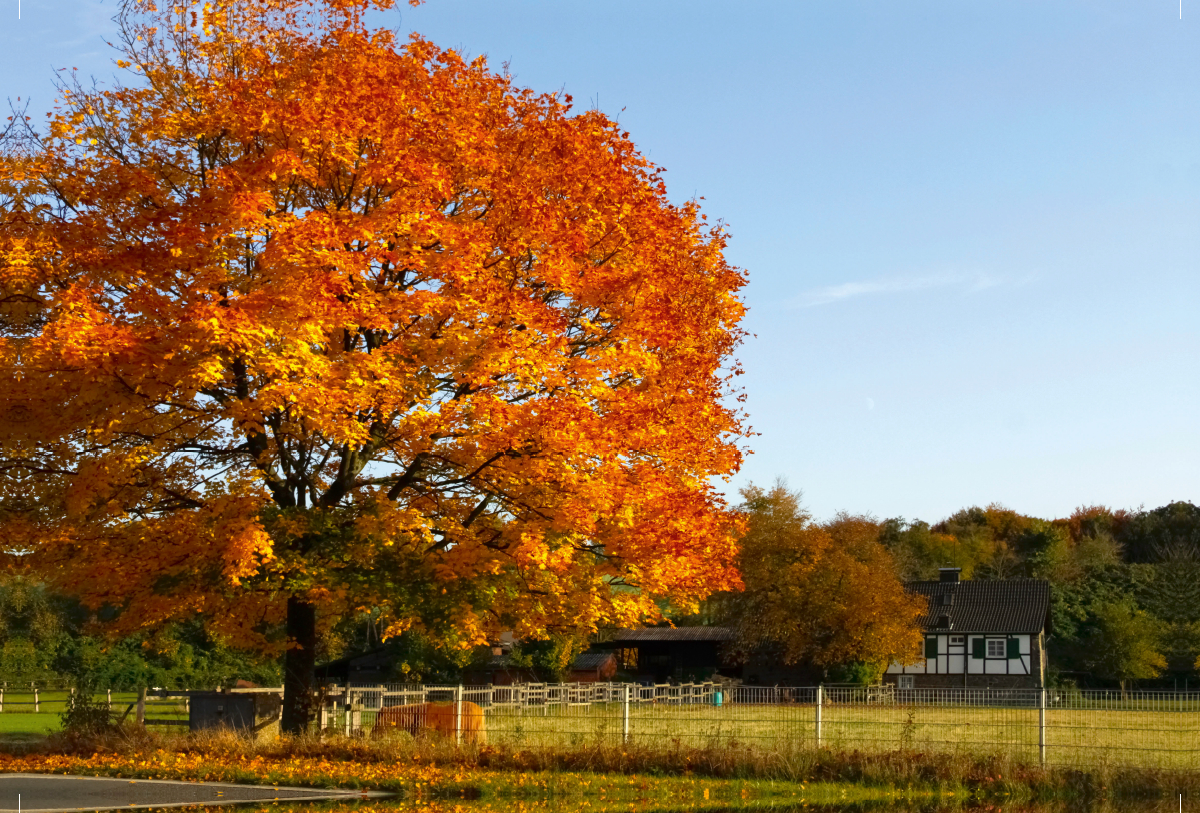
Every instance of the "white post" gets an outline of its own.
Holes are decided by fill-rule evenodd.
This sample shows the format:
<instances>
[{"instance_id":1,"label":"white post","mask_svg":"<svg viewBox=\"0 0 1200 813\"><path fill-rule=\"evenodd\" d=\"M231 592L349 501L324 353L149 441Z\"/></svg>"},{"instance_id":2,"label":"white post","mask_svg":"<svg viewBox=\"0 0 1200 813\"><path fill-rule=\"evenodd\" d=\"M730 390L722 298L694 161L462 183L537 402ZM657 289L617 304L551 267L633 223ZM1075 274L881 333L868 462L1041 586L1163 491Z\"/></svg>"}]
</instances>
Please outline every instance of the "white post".
<instances>
[{"instance_id":1,"label":"white post","mask_svg":"<svg viewBox=\"0 0 1200 813\"><path fill-rule=\"evenodd\" d=\"M822 746L822 716L823 694L823 686L819 685L816 689L815 718L815 741L818 748Z\"/></svg>"},{"instance_id":2,"label":"white post","mask_svg":"<svg viewBox=\"0 0 1200 813\"><path fill-rule=\"evenodd\" d=\"M39 694L38 690L35 685L34 690L34 712L36 713L40 712L40 707Z\"/></svg>"},{"instance_id":3,"label":"white post","mask_svg":"<svg viewBox=\"0 0 1200 813\"><path fill-rule=\"evenodd\" d=\"M623 743L628 744L630 737L630 687L625 684L623 694Z\"/></svg>"},{"instance_id":4,"label":"white post","mask_svg":"<svg viewBox=\"0 0 1200 813\"><path fill-rule=\"evenodd\" d=\"M112 708L111 688L106 690L106 700L107 710L111 712Z\"/></svg>"},{"instance_id":5,"label":"white post","mask_svg":"<svg viewBox=\"0 0 1200 813\"><path fill-rule=\"evenodd\" d=\"M1046 761L1046 691L1043 687L1039 692L1039 758L1041 766L1045 766Z\"/></svg>"},{"instance_id":6,"label":"white post","mask_svg":"<svg viewBox=\"0 0 1200 813\"><path fill-rule=\"evenodd\" d=\"M351 690L347 687L344 694L345 697L344 712L345 717L344 722L344 735L349 738L352 733L352 717L353 699Z\"/></svg>"},{"instance_id":7,"label":"white post","mask_svg":"<svg viewBox=\"0 0 1200 813\"><path fill-rule=\"evenodd\" d=\"M455 738L456 746L461 745L462 739L462 717L463 695L463 687L460 683L456 688L454 697L455 709Z\"/></svg>"}]
</instances>

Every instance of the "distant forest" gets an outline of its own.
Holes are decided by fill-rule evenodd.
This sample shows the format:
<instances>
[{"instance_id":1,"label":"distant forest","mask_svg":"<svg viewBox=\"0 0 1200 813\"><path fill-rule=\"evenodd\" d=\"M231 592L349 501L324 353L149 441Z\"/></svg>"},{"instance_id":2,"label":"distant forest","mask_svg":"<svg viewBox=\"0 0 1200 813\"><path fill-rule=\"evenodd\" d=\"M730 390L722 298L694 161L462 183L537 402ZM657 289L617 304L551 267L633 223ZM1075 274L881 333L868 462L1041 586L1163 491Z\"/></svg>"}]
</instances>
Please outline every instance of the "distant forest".
<instances>
[{"instance_id":1,"label":"distant forest","mask_svg":"<svg viewBox=\"0 0 1200 813\"><path fill-rule=\"evenodd\" d=\"M1052 584L1052 616L1048 644L1051 685L1104 685L1123 678L1137 678L1140 685L1200 689L1200 508L1188 502L1176 502L1151 510L1126 511L1097 506L1080 508L1067 518L1050 520L1023 515L998 505L965 509L936 524L896 518L877 523L880 543L891 552L900 581L936 579L938 566L961 566L964 579L1044 578Z\"/></svg>"}]
</instances>

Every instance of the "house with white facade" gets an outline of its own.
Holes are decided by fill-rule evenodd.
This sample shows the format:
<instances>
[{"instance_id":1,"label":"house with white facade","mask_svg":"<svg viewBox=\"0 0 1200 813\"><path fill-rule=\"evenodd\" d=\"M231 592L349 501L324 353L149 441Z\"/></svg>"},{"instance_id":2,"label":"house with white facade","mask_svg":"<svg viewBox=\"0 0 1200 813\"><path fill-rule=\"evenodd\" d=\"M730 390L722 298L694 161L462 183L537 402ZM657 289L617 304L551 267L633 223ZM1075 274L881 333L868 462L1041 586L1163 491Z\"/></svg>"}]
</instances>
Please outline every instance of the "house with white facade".
<instances>
[{"instance_id":1,"label":"house with white facade","mask_svg":"<svg viewBox=\"0 0 1200 813\"><path fill-rule=\"evenodd\" d=\"M901 688L1040 688L1044 686L1046 662L1045 641L1050 609L1050 589L1047 581L1032 579L1019 579L986 581L960 580L960 568L940 568L939 580L908 583L906 589L927 599L927 611L922 621L924 636L924 662L911 666L891 665L884 678L885 682Z\"/></svg>"}]
</instances>

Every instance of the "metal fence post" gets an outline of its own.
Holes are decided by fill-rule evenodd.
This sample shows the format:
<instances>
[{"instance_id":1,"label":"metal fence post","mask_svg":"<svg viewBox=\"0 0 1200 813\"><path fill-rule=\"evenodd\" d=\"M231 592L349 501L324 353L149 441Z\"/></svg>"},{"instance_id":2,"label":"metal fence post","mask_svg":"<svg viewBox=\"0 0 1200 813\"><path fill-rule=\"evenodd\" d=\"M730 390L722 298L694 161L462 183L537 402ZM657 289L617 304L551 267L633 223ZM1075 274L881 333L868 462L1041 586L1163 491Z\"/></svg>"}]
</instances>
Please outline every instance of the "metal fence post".
<instances>
[{"instance_id":1,"label":"metal fence post","mask_svg":"<svg viewBox=\"0 0 1200 813\"><path fill-rule=\"evenodd\" d=\"M622 743L628 744L630 736L630 687L625 684L623 694L623 715L622 719L623 725L623 734Z\"/></svg>"},{"instance_id":2,"label":"metal fence post","mask_svg":"<svg viewBox=\"0 0 1200 813\"><path fill-rule=\"evenodd\" d=\"M456 746L461 745L462 739L462 719L463 697L463 687L460 683L455 689L454 699L455 707L455 738Z\"/></svg>"},{"instance_id":3,"label":"metal fence post","mask_svg":"<svg viewBox=\"0 0 1200 813\"><path fill-rule=\"evenodd\" d=\"M819 685L816 689L815 718L815 737L816 745L819 749L822 744L822 717L823 693L823 686Z\"/></svg>"},{"instance_id":4,"label":"metal fence post","mask_svg":"<svg viewBox=\"0 0 1200 813\"><path fill-rule=\"evenodd\" d=\"M1039 760L1041 765L1045 767L1046 761L1046 701L1047 699L1045 687L1039 690Z\"/></svg>"}]
</instances>

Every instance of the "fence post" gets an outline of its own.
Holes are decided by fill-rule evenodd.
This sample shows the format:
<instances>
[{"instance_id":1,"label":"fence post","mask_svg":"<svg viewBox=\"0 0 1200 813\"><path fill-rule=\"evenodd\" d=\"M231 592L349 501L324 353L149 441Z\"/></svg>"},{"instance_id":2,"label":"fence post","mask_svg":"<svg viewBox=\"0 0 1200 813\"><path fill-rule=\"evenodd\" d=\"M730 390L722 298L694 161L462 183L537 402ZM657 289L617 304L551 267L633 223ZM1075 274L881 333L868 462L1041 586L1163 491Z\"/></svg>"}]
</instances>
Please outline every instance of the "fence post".
<instances>
[{"instance_id":1,"label":"fence post","mask_svg":"<svg viewBox=\"0 0 1200 813\"><path fill-rule=\"evenodd\" d=\"M455 705L455 738L456 746L461 745L462 739L462 715L463 693L463 687L460 683L455 689L454 701Z\"/></svg>"},{"instance_id":2,"label":"fence post","mask_svg":"<svg viewBox=\"0 0 1200 813\"><path fill-rule=\"evenodd\" d=\"M136 711L136 723L140 725L144 725L145 719L147 688L143 685L139 690Z\"/></svg>"},{"instance_id":3,"label":"fence post","mask_svg":"<svg viewBox=\"0 0 1200 813\"><path fill-rule=\"evenodd\" d=\"M623 736L622 740L623 744L628 744L630 736L630 687L626 684L623 691L623 714L622 718L623 724Z\"/></svg>"},{"instance_id":4,"label":"fence post","mask_svg":"<svg viewBox=\"0 0 1200 813\"><path fill-rule=\"evenodd\" d=\"M823 694L823 686L819 685L816 689L815 718L815 737L816 745L819 749L822 744L822 716Z\"/></svg>"},{"instance_id":5,"label":"fence post","mask_svg":"<svg viewBox=\"0 0 1200 813\"><path fill-rule=\"evenodd\" d=\"M112 708L111 688L106 690L106 700L107 710L111 712Z\"/></svg>"},{"instance_id":6,"label":"fence post","mask_svg":"<svg viewBox=\"0 0 1200 813\"><path fill-rule=\"evenodd\" d=\"M1044 767L1046 763L1046 691L1044 687L1039 690L1039 758L1040 764Z\"/></svg>"},{"instance_id":7,"label":"fence post","mask_svg":"<svg viewBox=\"0 0 1200 813\"><path fill-rule=\"evenodd\" d=\"M40 712L40 705L39 694L38 690L35 685L34 690L34 712L36 713Z\"/></svg>"}]
</instances>

